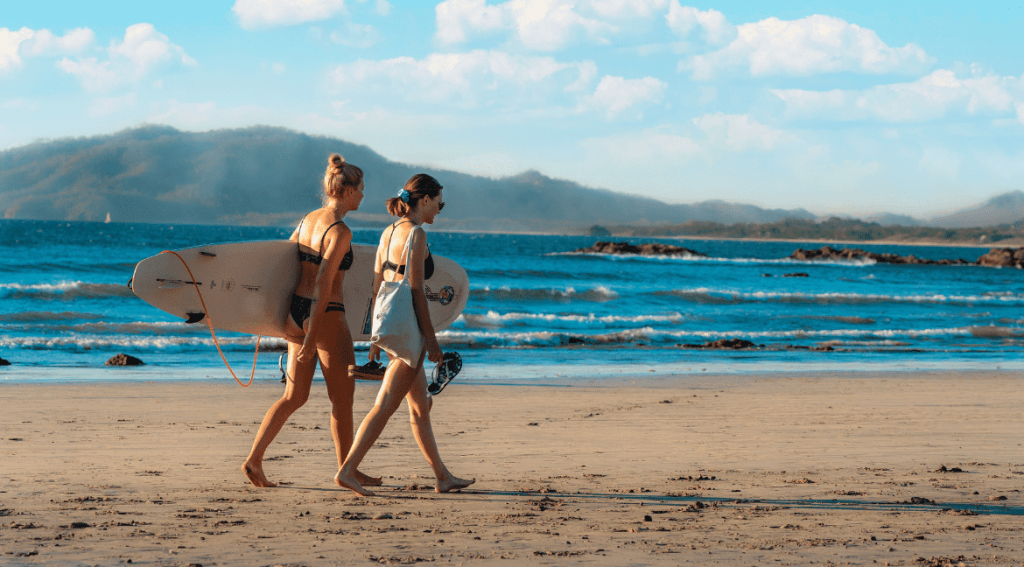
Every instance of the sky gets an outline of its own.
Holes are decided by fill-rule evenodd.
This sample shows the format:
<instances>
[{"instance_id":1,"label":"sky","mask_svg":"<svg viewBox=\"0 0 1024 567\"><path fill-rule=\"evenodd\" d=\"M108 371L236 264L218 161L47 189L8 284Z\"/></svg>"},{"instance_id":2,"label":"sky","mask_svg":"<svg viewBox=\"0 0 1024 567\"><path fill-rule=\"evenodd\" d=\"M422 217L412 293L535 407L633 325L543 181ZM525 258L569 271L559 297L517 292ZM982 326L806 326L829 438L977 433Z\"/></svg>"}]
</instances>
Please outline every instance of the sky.
<instances>
[{"instance_id":1,"label":"sky","mask_svg":"<svg viewBox=\"0 0 1024 567\"><path fill-rule=\"evenodd\" d=\"M441 2L385 0L216 0L60 2L5 2L0 11L0 151L47 139L102 135L145 124L165 124L189 132L267 124L363 144L391 160L500 178L531 170L588 186L684 204L716 199L771 208L803 208L815 214L865 216L887 212L927 219L1024 187L1024 2L892 2L724 1L694 6L681 0L448 0Z\"/></svg>"}]
</instances>

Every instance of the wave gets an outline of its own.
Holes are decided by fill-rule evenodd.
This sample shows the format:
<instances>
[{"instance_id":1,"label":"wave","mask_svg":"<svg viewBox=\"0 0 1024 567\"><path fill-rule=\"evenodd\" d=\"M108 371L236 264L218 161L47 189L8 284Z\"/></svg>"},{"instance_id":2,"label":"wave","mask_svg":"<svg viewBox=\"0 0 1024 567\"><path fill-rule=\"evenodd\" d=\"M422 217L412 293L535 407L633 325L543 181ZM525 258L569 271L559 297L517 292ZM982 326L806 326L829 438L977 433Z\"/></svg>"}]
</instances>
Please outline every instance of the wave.
<instances>
[{"instance_id":1,"label":"wave","mask_svg":"<svg viewBox=\"0 0 1024 567\"><path fill-rule=\"evenodd\" d=\"M208 334L207 326L203 325L188 325L181 321L169 322L133 322L123 323L102 321L95 322L68 324L38 324L6 325L2 327L6 332L25 333L35 332L52 333L70 332L74 333L107 334L139 334L146 335L193 334L197 333Z\"/></svg>"},{"instance_id":2,"label":"wave","mask_svg":"<svg viewBox=\"0 0 1024 567\"><path fill-rule=\"evenodd\" d=\"M456 323L469 328L498 328L512 326L523 326L537 324L542 324L546 327L564 329L606 327L627 324L638 325L664 323L680 323L688 319L679 313L673 313L662 315L649 315L627 316L609 315L603 316L572 314L552 314L515 312L503 314L493 311L483 314L463 313Z\"/></svg>"},{"instance_id":3,"label":"wave","mask_svg":"<svg viewBox=\"0 0 1024 567\"><path fill-rule=\"evenodd\" d=\"M922 329L852 329L749 331L740 330L720 331L665 330L650 326L597 334L583 334L560 331L506 332L491 330L449 329L438 334L443 345L464 348L532 348L582 345L601 346L623 345L672 347L684 344L697 344L722 339L737 338L760 342L784 343L801 340L825 341L824 344L884 347L907 346L911 340L938 340L962 337L999 338L1024 336L1024 328L1003 328L999 332L977 327L934 328Z\"/></svg>"},{"instance_id":4,"label":"wave","mask_svg":"<svg viewBox=\"0 0 1024 567\"><path fill-rule=\"evenodd\" d=\"M216 349L213 340L209 337L102 336L82 335L65 335L56 337L22 336L18 337L4 336L0 337L0 348L31 350L99 351L129 349L135 352L179 352L202 351ZM252 336L238 337L218 337L218 342L224 351L251 351L255 349L256 337ZM272 337L264 337L260 343L260 350L286 350L287 342L283 339Z\"/></svg>"},{"instance_id":5,"label":"wave","mask_svg":"<svg viewBox=\"0 0 1024 567\"><path fill-rule=\"evenodd\" d=\"M0 314L0 322L23 322L64 321L83 319L100 319L105 317L97 314L77 312L51 312L45 311L37 312L10 313Z\"/></svg>"},{"instance_id":6,"label":"wave","mask_svg":"<svg viewBox=\"0 0 1024 567\"><path fill-rule=\"evenodd\" d=\"M136 297L132 290L123 284L104 284L76 281L72 282L62 282L54 284L0 284L0 293L5 297L13 299L53 300L60 300L64 301L82 298L125 297Z\"/></svg>"},{"instance_id":7,"label":"wave","mask_svg":"<svg viewBox=\"0 0 1024 567\"><path fill-rule=\"evenodd\" d=\"M555 252L546 254L546 256L576 256L595 257L615 261L683 262L738 264L744 265L753 264L798 265L860 267L873 266L877 264L875 260L868 258L853 260L799 260L788 258L771 259L757 258L733 258L698 256L690 254L670 255L613 254L587 252Z\"/></svg>"},{"instance_id":8,"label":"wave","mask_svg":"<svg viewBox=\"0 0 1024 567\"><path fill-rule=\"evenodd\" d=\"M939 294L897 295L848 293L746 292L707 288L686 289L649 292L655 296L674 296L687 301L703 304L769 303L861 304L900 303L964 305L969 306L977 304L1004 305L1015 305L1024 304L1024 295L1009 293L986 293L979 295L951 295Z\"/></svg>"},{"instance_id":9,"label":"wave","mask_svg":"<svg viewBox=\"0 0 1024 567\"><path fill-rule=\"evenodd\" d=\"M599 286L588 290L578 291L572 287L561 289L552 288L548 289L533 289L513 288L505 286L500 288L471 289L470 297L484 300L527 301L557 301L561 302L574 301L607 302L618 298L619 294L603 286Z\"/></svg>"}]
</instances>

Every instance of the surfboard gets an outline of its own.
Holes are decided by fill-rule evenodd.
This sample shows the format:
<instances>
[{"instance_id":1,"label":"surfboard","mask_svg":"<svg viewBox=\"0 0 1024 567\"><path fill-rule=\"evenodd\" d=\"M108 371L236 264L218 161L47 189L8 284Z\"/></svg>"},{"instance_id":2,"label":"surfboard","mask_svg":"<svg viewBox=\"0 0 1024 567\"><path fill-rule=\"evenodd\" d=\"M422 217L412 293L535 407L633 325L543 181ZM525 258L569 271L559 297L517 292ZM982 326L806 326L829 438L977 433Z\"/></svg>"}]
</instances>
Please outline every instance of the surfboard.
<instances>
[{"instance_id":1,"label":"surfboard","mask_svg":"<svg viewBox=\"0 0 1024 567\"><path fill-rule=\"evenodd\" d=\"M299 265L296 242L276 240L205 245L175 251L181 259L172 254L164 253L144 259L137 264L129 286L136 295L153 306L190 323L199 323L208 318L215 328L262 336L284 337L291 296L297 284ZM466 305L469 293L469 283L466 271L453 260L434 254L435 271L424 283L434 330L444 330L456 320ZM346 319L354 341L369 341L372 322L371 294L376 247L354 244L353 249L354 264L345 274L343 289Z\"/></svg>"}]
</instances>

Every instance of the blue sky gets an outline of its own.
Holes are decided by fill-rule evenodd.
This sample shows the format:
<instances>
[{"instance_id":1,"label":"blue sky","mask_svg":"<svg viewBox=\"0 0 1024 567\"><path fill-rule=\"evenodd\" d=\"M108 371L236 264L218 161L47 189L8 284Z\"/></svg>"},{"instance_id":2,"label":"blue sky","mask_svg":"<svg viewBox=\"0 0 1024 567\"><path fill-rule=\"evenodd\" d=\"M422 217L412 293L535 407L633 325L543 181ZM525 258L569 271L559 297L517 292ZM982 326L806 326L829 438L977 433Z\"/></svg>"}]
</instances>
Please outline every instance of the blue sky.
<instances>
[{"instance_id":1,"label":"blue sky","mask_svg":"<svg viewBox=\"0 0 1024 567\"><path fill-rule=\"evenodd\" d=\"M499 177L530 169L590 186L680 203L717 199L775 208L805 208L814 213L864 215L890 211L926 219L970 205L1024 186L1024 3L884 2L719 2L694 6L680 0L449 0L434 3L375 0L299 0L38 2L7 2L0 12L0 150L44 139L105 134L148 122L196 131L264 124L365 144L389 159Z\"/></svg>"}]
</instances>

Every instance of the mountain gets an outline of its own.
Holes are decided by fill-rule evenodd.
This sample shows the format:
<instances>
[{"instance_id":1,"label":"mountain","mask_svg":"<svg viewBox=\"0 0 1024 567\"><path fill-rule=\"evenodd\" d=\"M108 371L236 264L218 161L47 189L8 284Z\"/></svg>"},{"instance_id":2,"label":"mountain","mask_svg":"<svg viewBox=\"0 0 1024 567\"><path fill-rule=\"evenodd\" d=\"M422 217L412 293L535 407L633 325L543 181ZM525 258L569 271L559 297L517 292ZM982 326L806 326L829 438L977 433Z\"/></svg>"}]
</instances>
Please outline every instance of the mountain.
<instances>
[{"instance_id":1,"label":"mountain","mask_svg":"<svg viewBox=\"0 0 1024 567\"><path fill-rule=\"evenodd\" d=\"M929 223L934 226L949 228L983 227L1007 224L1012 224L1024 218L1024 191L1018 190L993 197L983 204L948 215L932 218Z\"/></svg>"},{"instance_id":2,"label":"mountain","mask_svg":"<svg viewBox=\"0 0 1024 567\"><path fill-rule=\"evenodd\" d=\"M906 227L923 226L923 222L911 216L888 213L863 218L866 223L876 223L882 226L902 226Z\"/></svg>"},{"instance_id":3,"label":"mountain","mask_svg":"<svg viewBox=\"0 0 1024 567\"><path fill-rule=\"evenodd\" d=\"M144 126L104 136L44 141L0 152L0 210L7 219L103 220L109 211L112 221L213 224L289 225L320 204L321 182L329 154L336 152L364 170L366 187L362 210L349 214L353 224L378 225L388 221L383 201L394 195L415 172L434 174L445 187L446 208L437 228L476 230L530 230L557 232L598 224L625 224L648 225L702 220L725 223L748 222L773 222L787 218L814 218L805 210L770 210L716 201L693 204L669 204L653 199L585 187L530 171L509 178L495 179L389 161L365 146L326 137L312 136L279 128L257 127L186 133L167 126Z\"/></svg>"}]
</instances>

